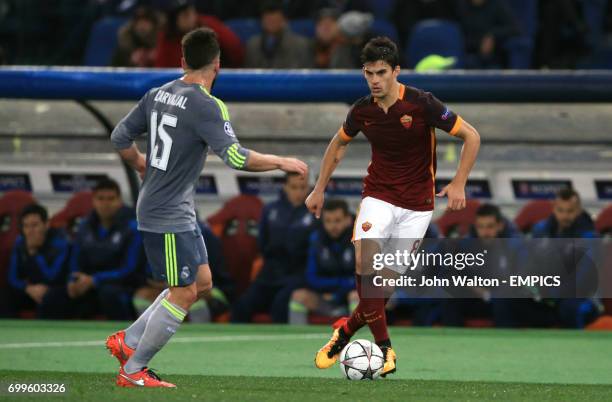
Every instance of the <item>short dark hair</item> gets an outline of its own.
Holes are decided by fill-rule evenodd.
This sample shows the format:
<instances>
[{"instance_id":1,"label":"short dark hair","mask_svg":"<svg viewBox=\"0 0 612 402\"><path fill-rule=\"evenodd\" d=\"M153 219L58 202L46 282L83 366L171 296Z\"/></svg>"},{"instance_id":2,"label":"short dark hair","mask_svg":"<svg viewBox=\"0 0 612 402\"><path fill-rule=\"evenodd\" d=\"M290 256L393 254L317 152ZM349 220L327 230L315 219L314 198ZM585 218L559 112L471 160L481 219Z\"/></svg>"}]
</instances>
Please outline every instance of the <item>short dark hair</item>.
<instances>
[{"instance_id":1,"label":"short dark hair","mask_svg":"<svg viewBox=\"0 0 612 402\"><path fill-rule=\"evenodd\" d=\"M119 184L114 180L110 178L106 177L106 178L102 179L94 186L92 190L94 193L98 191L105 190L111 190L115 191L118 195L121 195L121 192Z\"/></svg>"},{"instance_id":2,"label":"short dark hair","mask_svg":"<svg viewBox=\"0 0 612 402\"><path fill-rule=\"evenodd\" d=\"M185 34L181 41L183 57L187 65L191 69L198 70L212 63L215 58L219 56L220 52L220 47L218 42L216 33L208 28L198 28L186 34Z\"/></svg>"},{"instance_id":3,"label":"short dark hair","mask_svg":"<svg viewBox=\"0 0 612 402\"><path fill-rule=\"evenodd\" d=\"M323 207L323 211L334 211L340 209L343 211L344 215L348 215L349 214L349 210L348 205L346 201L342 199L329 199L324 203Z\"/></svg>"},{"instance_id":4,"label":"short dark hair","mask_svg":"<svg viewBox=\"0 0 612 402\"><path fill-rule=\"evenodd\" d=\"M287 172L285 173L284 182L287 183L291 177L301 177L301 174L297 172Z\"/></svg>"},{"instance_id":5,"label":"short dark hair","mask_svg":"<svg viewBox=\"0 0 612 402\"><path fill-rule=\"evenodd\" d=\"M564 201L568 201L574 197L576 197L578 201L580 201L580 197L579 195L573 188L569 187L565 187L563 188L557 192L556 197L556 198L560 199Z\"/></svg>"},{"instance_id":6,"label":"short dark hair","mask_svg":"<svg viewBox=\"0 0 612 402\"><path fill-rule=\"evenodd\" d=\"M400 64L399 52L396 44L392 40L387 37L376 37L367 42L361 53L361 60L362 64L379 61L383 61L390 65L393 69Z\"/></svg>"},{"instance_id":7,"label":"short dark hair","mask_svg":"<svg viewBox=\"0 0 612 402\"><path fill-rule=\"evenodd\" d=\"M267 0L262 3L260 7L260 16L263 16L264 14L271 13L279 12L283 14L284 16L284 10L282 1L276 0Z\"/></svg>"},{"instance_id":8,"label":"short dark hair","mask_svg":"<svg viewBox=\"0 0 612 402\"><path fill-rule=\"evenodd\" d=\"M24 207L20 214L19 221L20 226L23 226L23 221L27 215L38 215L43 222L47 222L48 218L48 213L46 208L39 204L34 203Z\"/></svg>"},{"instance_id":9,"label":"short dark hair","mask_svg":"<svg viewBox=\"0 0 612 402\"><path fill-rule=\"evenodd\" d=\"M491 204L483 204L477 209L476 214L477 217L491 216L495 217L495 218L497 222L501 222L503 219L501 212L498 206Z\"/></svg>"}]
</instances>

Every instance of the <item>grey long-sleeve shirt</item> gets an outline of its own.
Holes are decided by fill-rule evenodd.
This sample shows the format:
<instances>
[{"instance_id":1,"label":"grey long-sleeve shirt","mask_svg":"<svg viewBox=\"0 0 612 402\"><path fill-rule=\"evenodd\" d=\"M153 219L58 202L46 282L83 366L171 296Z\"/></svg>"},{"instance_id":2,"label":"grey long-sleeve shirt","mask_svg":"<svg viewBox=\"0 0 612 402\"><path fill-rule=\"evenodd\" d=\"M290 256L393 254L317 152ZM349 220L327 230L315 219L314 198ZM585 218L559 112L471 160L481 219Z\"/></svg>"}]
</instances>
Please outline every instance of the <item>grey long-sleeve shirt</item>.
<instances>
[{"instance_id":1,"label":"grey long-sleeve shirt","mask_svg":"<svg viewBox=\"0 0 612 402\"><path fill-rule=\"evenodd\" d=\"M241 147L233 131L227 109L223 102L208 93L204 87L175 80L147 92L125 118L121 120L112 133L111 140L116 149L125 149L131 146L136 137L146 133L147 137L146 172L137 204L138 230L160 233L176 233L194 230L196 226L194 199L195 186L203 168L209 146L228 166L234 169L242 169L247 165L249 151Z\"/></svg>"}]
</instances>

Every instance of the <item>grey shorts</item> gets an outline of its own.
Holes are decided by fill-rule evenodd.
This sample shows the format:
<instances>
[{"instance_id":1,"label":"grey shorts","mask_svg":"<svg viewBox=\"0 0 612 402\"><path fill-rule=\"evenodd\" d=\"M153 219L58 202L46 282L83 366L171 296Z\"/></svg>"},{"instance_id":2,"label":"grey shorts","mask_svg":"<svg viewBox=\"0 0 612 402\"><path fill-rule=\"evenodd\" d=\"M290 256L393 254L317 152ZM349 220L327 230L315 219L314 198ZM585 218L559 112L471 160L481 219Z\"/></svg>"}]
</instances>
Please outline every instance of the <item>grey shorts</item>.
<instances>
[{"instance_id":1,"label":"grey shorts","mask_svg":"<svg viewBox=\"0 0 612 402\"><path fill-rule=\"evenodd\" d=\"M196 278L199 266L208 263L208 259L206 247L200 231L198 227L196 230L178 233L157 233L142 231L144 247L147 259L152 269L153 279L167 282L168 286L187 286L194 282Z\"/></svg>"}]
</instances>

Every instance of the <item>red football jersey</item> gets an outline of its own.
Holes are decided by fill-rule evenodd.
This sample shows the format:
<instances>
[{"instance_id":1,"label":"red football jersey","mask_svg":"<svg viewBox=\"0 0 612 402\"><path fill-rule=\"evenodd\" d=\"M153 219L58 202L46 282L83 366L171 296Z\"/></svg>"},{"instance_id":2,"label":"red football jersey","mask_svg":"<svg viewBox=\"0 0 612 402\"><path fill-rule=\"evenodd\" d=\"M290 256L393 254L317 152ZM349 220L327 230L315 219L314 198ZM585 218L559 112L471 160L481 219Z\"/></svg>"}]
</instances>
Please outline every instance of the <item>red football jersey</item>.
<instances>
[{"instance_id":1,"label":"red football jersey","mask_svg":"<svg viewBox=\"0 0 612 402\"><path fill-rule=\"evenodd\" d=\"M439 128L454 136L459 130L463 120L430 93L408 86L400 84L399 99L388 110L386 114L371 95L362 98L353 104L339 133L343 140L350 142L361 130L371 144L372 158L364 181L362 197L370 196L390 203L401 208L418 211L433 210L435 197L436 150L435 127Z\"/></svg>"}]
</instances>

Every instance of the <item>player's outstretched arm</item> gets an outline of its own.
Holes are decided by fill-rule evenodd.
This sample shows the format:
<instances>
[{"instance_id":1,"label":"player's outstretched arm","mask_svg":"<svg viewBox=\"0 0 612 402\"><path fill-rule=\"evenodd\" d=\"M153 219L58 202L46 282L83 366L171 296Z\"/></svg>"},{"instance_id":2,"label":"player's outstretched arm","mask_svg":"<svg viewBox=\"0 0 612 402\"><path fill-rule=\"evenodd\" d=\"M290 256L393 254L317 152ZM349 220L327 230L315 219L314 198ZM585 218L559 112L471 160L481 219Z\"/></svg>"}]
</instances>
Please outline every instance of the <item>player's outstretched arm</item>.
<instances>
[{"instance_id":1,"label":"player's outstretched arm","mask_svg":"<svg viewBox=\"0 0 612 402\"><path fill-rule=\"evenodd\" d=\"M341 138L339 134L336 134L330 142L327 148L322 161L318 178L313 190L307 198L305 203L310 212L314 214L318 220L320 217L321 211L324 201L324 191L334 171L344 156L348 143Z\"/></svg>"},{"instance_id":2,"label":"player's outstretched arm","mask_svg":"<svg viewBox=\"0 0 612 402\"><path fill-rule=\"evenodd\" d=\"M285 157L269 154L262 154L252 150L248 150L248 159L246 164L243 169L243 170L255 172L261 172L274 170L278 169L287 172L297 173L305 177L308 175L308 166L302 161L298 159L289 157Z\"/></svg>"},{"instance_id":3,"label":"player's outstretched arm","mask_svg":"<svg viewBox=\"0 0 612 402\"><path fill-rule=\"evenodd\" d=\"M465 187L469 174L475 163L480 145L480 136L476 129L464 120L459 130L455 136L463 140L464 144L462 148L458 167L455 176L451 182L446 186L436 195L439 197L448 196L448 204L447 209L452 210L460 210L466 207L465 191Z\"/></svg>"}]
</instances>

